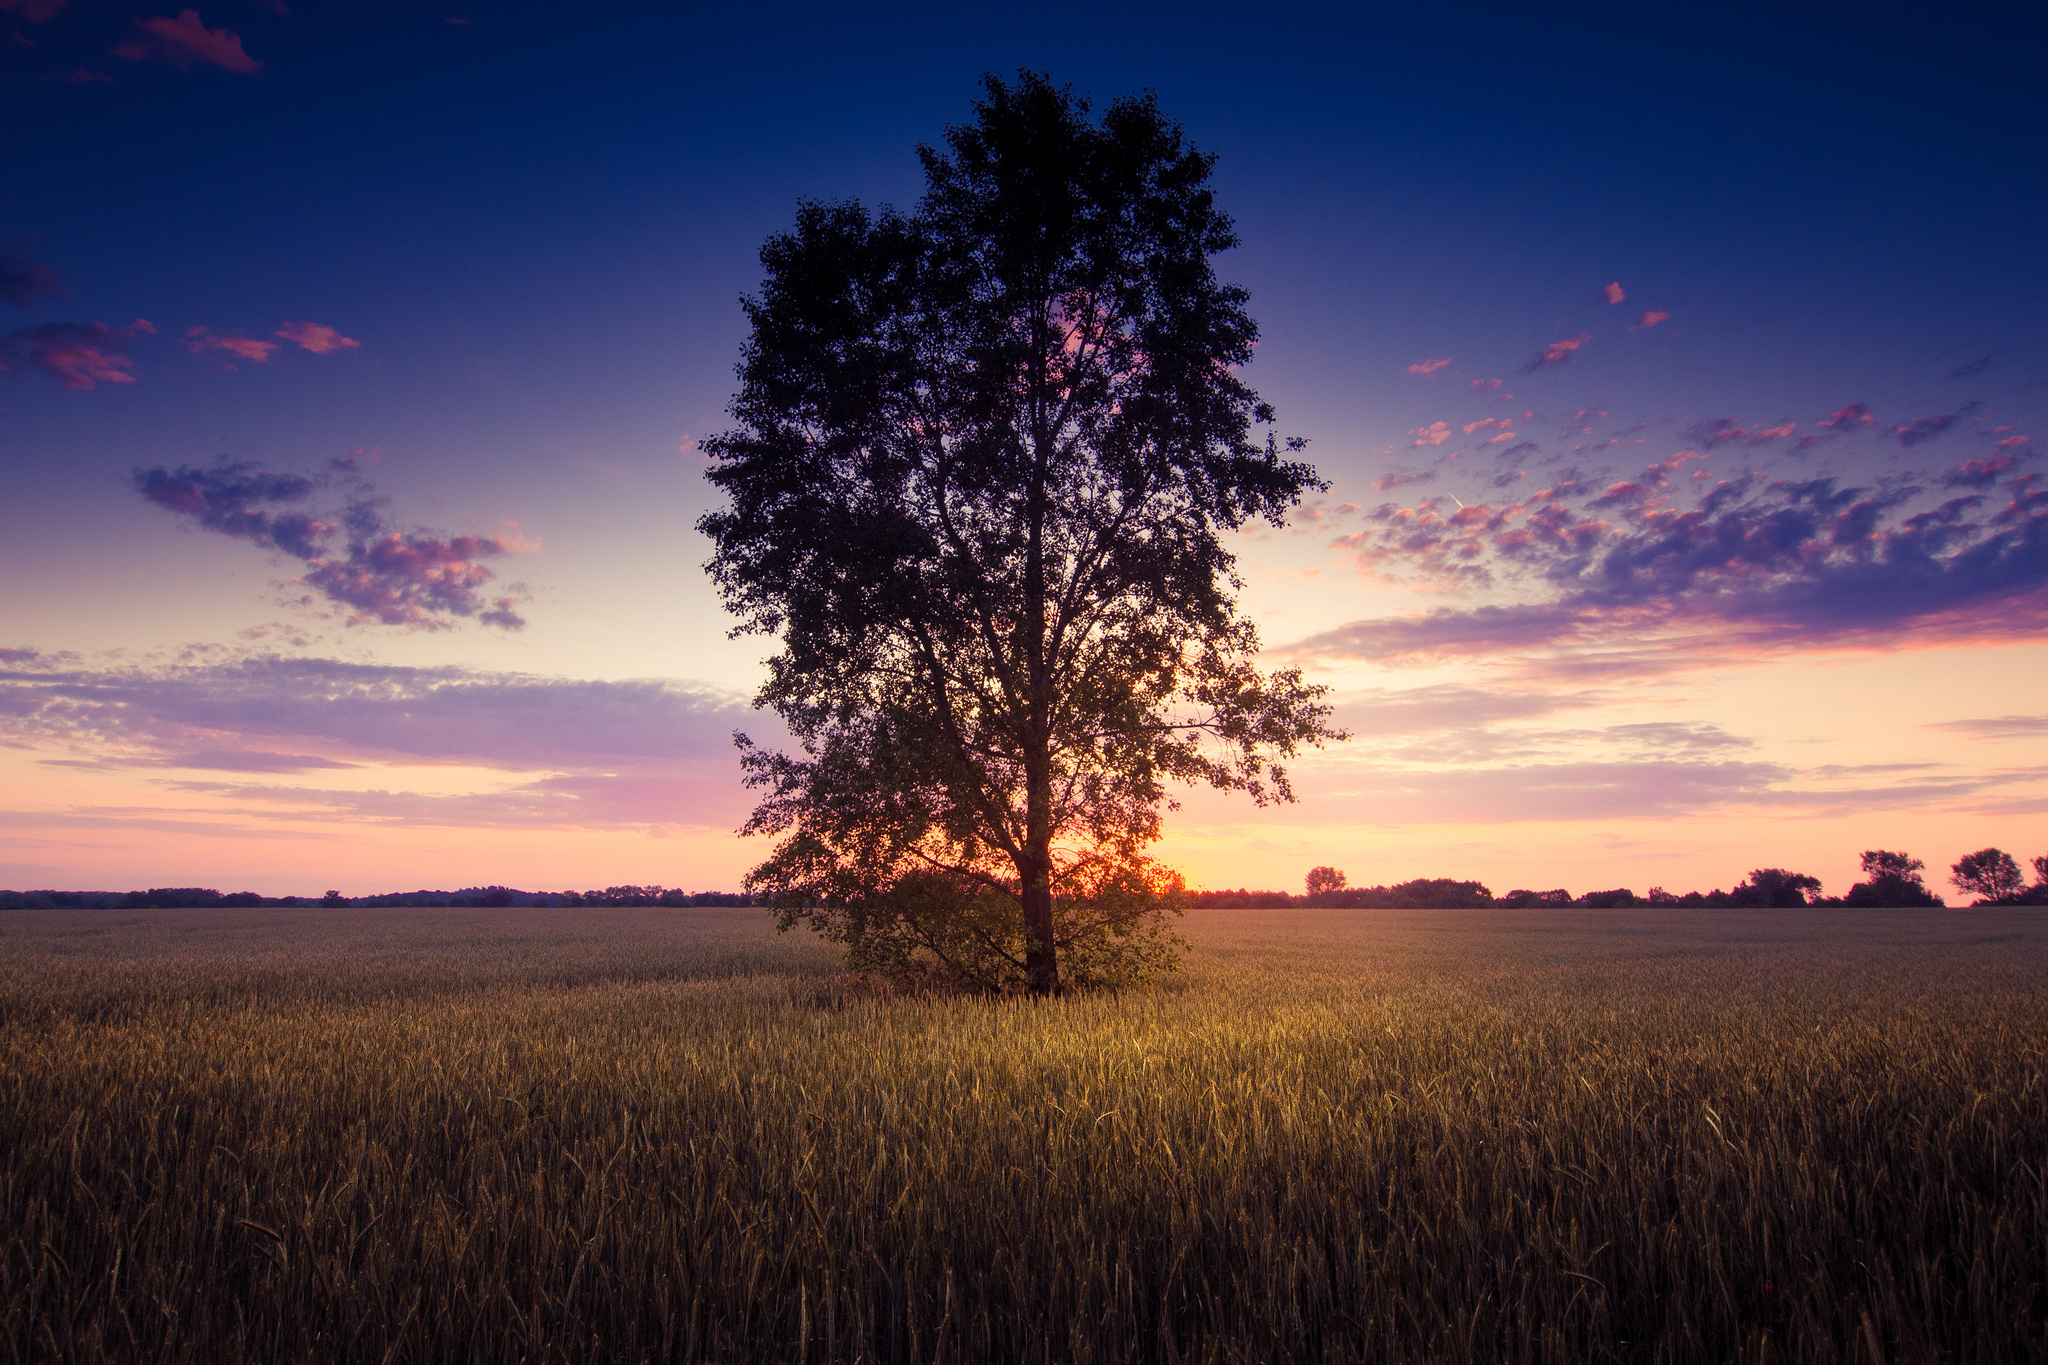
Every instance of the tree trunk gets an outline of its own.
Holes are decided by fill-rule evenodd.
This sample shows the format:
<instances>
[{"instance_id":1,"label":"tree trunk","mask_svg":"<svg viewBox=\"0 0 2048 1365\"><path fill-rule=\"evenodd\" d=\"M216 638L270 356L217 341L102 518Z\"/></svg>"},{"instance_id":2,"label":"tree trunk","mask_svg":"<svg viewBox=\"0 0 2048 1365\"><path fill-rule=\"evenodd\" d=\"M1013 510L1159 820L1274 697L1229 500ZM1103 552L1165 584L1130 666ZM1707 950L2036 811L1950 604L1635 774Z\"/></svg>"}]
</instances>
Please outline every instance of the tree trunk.
<instances>
[{"instance_id":1,"label":"tree trunk","mask_svg":"<svg viewBox=\"0 0 2048 1365\"><path fill-rule=\"evenodd\" d=\"M1051 886L1052 856L1052 681L1046 641L1046 573L1043 539L1049 508L1046 487L1050 434L1045 425L1045 403L1051 341L1046 326L1047 309L1042 305L1036 312L1038 360L1032 405L1032 470L1026 511L1025 618L1023 622L1029 703L1025 749L1026 803L1025 855L1021 891L1027 935L1027 970L1033 994L1047 996L1060 993Z\"/></svg>"},{"instance_id":2,"label":"tree trunk","mask_svg":"<svg viewBox=\"0 0 2048 1365\"><path fill-rule=\"evenodd\" d=\"M1026 929L1026 966L1030 989L1034 995L1051 996L1061 992L1056 945L1053 932L1053 911L1050 881L1051 859L1048 851L1045 856L1026 859L1032 866L1022 872L1022 903Z\"/></svg>"}]
</instances>

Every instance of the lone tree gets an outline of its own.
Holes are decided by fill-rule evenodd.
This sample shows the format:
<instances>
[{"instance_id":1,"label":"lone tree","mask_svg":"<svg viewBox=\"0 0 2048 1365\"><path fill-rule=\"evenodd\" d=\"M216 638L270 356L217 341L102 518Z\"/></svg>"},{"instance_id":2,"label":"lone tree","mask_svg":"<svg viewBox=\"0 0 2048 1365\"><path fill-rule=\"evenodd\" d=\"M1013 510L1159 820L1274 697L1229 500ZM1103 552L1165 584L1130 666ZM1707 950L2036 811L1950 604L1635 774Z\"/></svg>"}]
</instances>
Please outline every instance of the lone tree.
<instances>
[{"instance_id":1,"label":"lone tree","mask_svg":"<svg viewBox=\"0 0 2048 1365\"><path fill-rule=\"evenodd\" d=\"M1329 866L1319 866L1309 870L1305 878L1305 890L1309 898L1341 890L1347 885L1347 876L1343 871Z\"/></svg>"},{"instance_id":2,"label":"lone tree","mask_svg":"<svg viewBox=\"0 0 2048 1365\"><path fill-rule=\"evenodd\" d=\"M794 229L768 240L729 431L703 443L728 504L698 522L716 548L708 568L742 633L781 637L757 702L782 716L803 754L767 751L738 736L749 784L766 793L744 830L787 836L747 880L787 928L801 921L845 945L855 966L906 979L931 974L973 988L1057 993L1067 984L1119 983L1171 964L1178 878L1148 861L1169 779L1243 791L1260 804L1293 799L1280 759L1332 737L1321 686L1255 668L1256 632L1236 614L1234 561L1220 535L1259 517L1277 526L1305 491L1326 486L1270 434L1254 439L1274 415L1237 376L1257 338L1242 289L1218 283L1209 258L1237 242L1208 185L1213 158L1193 149L1150 97L1119 99L1092 123L1087 101L1033 73L1010 84L988 76L972 122L946 130L946 150L919 147L928 189L913 215L851 203L803 203Z\"/></svg>"},{"instance_id":3,"label":"lone tree","mask_svg":"<svg viewBox=\"0 0 2048 1365\"><path fill-rule=\"evenodd\" d=\"M1966 855L1952 866L1951 882L1960 890L1984 900L1997 900L2016 895L2025 886L2023 874L2013 856L1993 846Z\"/></svg>"},{"instance_id":4,"label":"lone tree","mask_svg":"<svg viewBox=\"0 0 2048 1365\"><path fill-rule=\"evenodd\" d=\"M1921 876L1925 866L1924 861L1902 852L1881 850L1865 850L1861 856L1861 864L1866 880L1854 884L1844 898L1844 904L1854 907L1940 907L1944 903L1926 888Z\"/></svg>"}]
</instances>

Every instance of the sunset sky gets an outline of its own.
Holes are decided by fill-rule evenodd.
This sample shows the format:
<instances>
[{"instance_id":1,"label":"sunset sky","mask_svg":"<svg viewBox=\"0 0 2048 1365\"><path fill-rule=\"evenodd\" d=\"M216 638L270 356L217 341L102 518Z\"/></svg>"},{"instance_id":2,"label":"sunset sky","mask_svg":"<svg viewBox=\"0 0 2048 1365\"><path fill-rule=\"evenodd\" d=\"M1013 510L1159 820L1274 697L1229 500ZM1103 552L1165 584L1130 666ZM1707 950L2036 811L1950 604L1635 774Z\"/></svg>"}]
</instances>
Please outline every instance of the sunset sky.
<instances>
[{"instance_id":1,"label":"sunset sky","mask_svg":"<svg viewBox=\"0 0 2048 1365\"><path fill-rule=\"evenodd\" d=\"M967 117L982 72L1039 68L1104 102L1147 87L1217 161L1217 191L1244 238L1218 273L1247 287L1264 337L1247 375L1332 485L1282 531L1258 526L1235 542L1268 660L1328 682L1354 738L1299 761L1290 808L1189 792L1159 852L1198 886L1299 887L1307 867L1334 863L1356 884L1450 875L1508 888L1725 888L1756 866L1789 866L1845 892L1864 848L1906 849L1939 874L1968 850L2048 851L2048 283L2043 29L2013 6L1958 20L1944 7L1533 7L1097 6L1082 12L983 6L464 7L241 0L190 9L99 0L0 0L0 156L0 886L105 889L189 884L284 895L478 885L732 887L766 849L732 834L748 809L729 735L780 733L747 705L769 643L728 639L694 523L711 499L696 441L723 426L760 244L808 197L912 205L922 187L914 147Z\"/></svg>"}]
</instances>

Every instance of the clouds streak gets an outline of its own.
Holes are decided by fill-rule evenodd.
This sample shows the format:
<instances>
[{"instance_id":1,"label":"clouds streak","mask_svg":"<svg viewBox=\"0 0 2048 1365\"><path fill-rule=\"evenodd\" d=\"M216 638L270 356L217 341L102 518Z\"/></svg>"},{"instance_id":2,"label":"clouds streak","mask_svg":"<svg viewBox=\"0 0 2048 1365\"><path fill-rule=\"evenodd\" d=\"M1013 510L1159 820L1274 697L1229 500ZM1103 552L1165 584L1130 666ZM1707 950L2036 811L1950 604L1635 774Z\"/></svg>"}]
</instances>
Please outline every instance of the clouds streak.
<instances>
[{"instance_id":1,"label":"clouds streak","mask_svg":"<svg viewBox=\"0 0 2048 1365\"><path fill-rule=\"evenodd\" d=\"M153 779L162 788L230 803L235 814L268 820L314 818L426 824L590 828L734 827L745 813L730 733L744 727L768 744L787 742L782 730L727 694L671 680L596 681L451 668L419 668L259 656L219 663L94 667L17 652L0 670L0 741L51 754L43 761L104 770L200 770L261 776L380 768L395 775L453 766L500 770L512 780L498 789L449 793L198 779Z\"/></svg>"},{"instance_id":2,"label":"clouds streak","mask_svg":"<svg viewBox=\"0 0 2048 1365\"><path fill-rule=\"evenodd\" d=\"M241 539L301 561L306 569L296 582L346 609L349 624L377 623L428 630L446 629L461 617L515 631L526 624L516 609L524 599L518 588L492 597L493 571L479 561L533 548L514 536L451 535L422 529L399 531L388 518L388 504L358 472L353 460L334 460L319 478L272 474L249 463L223 461L210 468L157 466L132 472L132 485L144 498L210 531ZM318 513L296 509L318 493L336 493L345 500L339 508Z\"/></svg>"},{"instance_id":3,"label":"clouds streak","mask_svg":"<svg viewBox=\"0 0 2048 1365\"><path fill-rule=\"evenodd\" d=\"M1407 573L1442 589L1505 589L1513 601L1353 622L1276 651L1288 658L1366 659L1392 663L1544 650L1552 655L1530 664L1561 672L1664 671L1688 664L1814 646L1867 648L2031 637L2048 625L2048 493L2031 474L2010 479L2001 495L1935 500L1923 486L1895 482L1843 487L1835 479L1773 480L1750 474L1694 492L1672 482L1689 451L1588 496L1583 484L1567 480L1508 505L1473 505L1449 514L1433 501L1411 509L1382 506L1367 515L1375 525L1339 542L1376 579ZM2013 466L1973 460L1951 472L1947 484L1986 490Z\"/></svg>"}]
</instances>

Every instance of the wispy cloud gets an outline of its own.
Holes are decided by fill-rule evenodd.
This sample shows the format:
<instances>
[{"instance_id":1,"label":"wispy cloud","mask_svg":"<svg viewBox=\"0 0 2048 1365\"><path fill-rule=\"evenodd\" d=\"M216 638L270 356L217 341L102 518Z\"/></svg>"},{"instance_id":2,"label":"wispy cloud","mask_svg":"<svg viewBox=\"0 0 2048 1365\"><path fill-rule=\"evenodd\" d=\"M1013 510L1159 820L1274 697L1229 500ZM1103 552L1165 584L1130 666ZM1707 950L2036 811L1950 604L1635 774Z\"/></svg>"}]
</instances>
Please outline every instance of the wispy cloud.
<instances>
[{"instance_id":1,"label":"wispy cloud","mask_svg":"<svg viewBox=\"0 0 2048 1365\"><path fill-rule=\"evenodd\" d=\"M1914 419L1893 428L1901 444L1909 448L1935 438L1947 432L1981 405L1973 401L1954 413Z\"/></svg>"},{"instance_id":2,"label":"wispy cloud","mask_svg":"<svg viewBox=\"0 0 2048 1365\"><path fill-rule=\"evenodd\" d=\"M320 356L338 351L359 349L360 343L325 325L309 322L293 322L287 321L274 334L296 344L306 351Z\"/></svg>"},{"instance_id":3,"label":"wispy cloud","mask_svg":"<svg viewBox=\"0 0 2048 1365\"><path fill-rule=\"evenodd\" d=\"M120 348L140 334L156 331L148 321L139 319L125 328L111 328L102 323L45 323L0 335L0 373L18 374L27 369L41 370L66 390L89 391L104 383L134 383L133 362Z\"/></svg>"},{"instance_id":4,"label":"wispy cloud","mask_svg":"<svg viewBox=\"0 0 2048 1365\"><path fill-rule=\"evenodd\" d=\"M1638 322L1632 324L1630 330L1645 330L1653 328L1670 319L1672 315L1668 312L1652 310L1646 310L1640 316Z\"/></svg>"},{"instance_id":5,"label":"wispy cloud","mask_svg":"<svg viewBox=\"0 0 2048 1365\"><path fill-rule=\"evenodd\" d=\"M1995 485L1999 478L2019 464L2019 460L2011 455L1984 459L1973 458L1966 460L1946 473L1943 480L1944 487L1982 489Z\"/></svg>"},{"instance_id":6,"label":"wispy cloud","mask_svg":"<svg viewBox=\"0 0 2048 1365\"><path fill-rule=\"evenodd\" d=\"M26 307L39 298L62 297L65 291L60 276L46 265L24 255L0 252L0 300L17 308Z\"/></svg>"},{"instance_id":7,"label":"wispy cloud","mask_svg":"<svg viewBox=\"0 0 2048 1365\"><path fill-rule=\"evenodd\" d=\"M395 528L388 515L388 500L378 496L351 459L334 460L320 476L275 475L248 463L222 462L208 469L158 466L133 472L133 485L144 497L210 531L245 540L303 562L305 571L294 582L347 609L349 624L377 623L433 630L446 628L462 617L514 631L526 623L516 610L524 599L516 584L501 595L492 595L493 571L480 561L534 548L511 534L492 537ZM317 493L336 494L345 500L339 508L317 513L298 509Z\"/></svg>"},{"instance_id":8,"label":"wispy cloud","mask_svg":"<svg viewBox=\"0 0 2048 1365\"><path fill-rule=\"evenodd\" d=\"M1602 294L1606 302L1611 305L1623 303L1626 299L1626 295L1618 280L1603 287Z\"/></svg>"},{"instance_id":9,"label":"wispy cloud","mask_svg":"<svg viewBox=\"0 0 2048 1365\"><path fill-rule=\"evenodd\" d=\"M672 680L595 681L455 668L418 668L256 655L209 663L87 664L18 654L0 665L0 740L50 754L50 761L95 768L242 774L241 780L155 778L161 787L219 802L207 812L267 820L302 818L449 826L660 829L682 825L736 825L748 803L737 781L730 735L745 728L766 743L788 742L780 728L727 693ZM480 767L516 775L512 785L451 794L278 785L248 779L386 768L399 780L418 765Z\"/></svg>"},{"instance_id":10,"label":"wispy cloud","mask_svg":"<svg viewBox=\"0 0 2048 1365\"><path fill-rule=\"evenodd\" d=\"M246 54L239 35L227 29L206 29L197 10L187 8L175 18L161 17L135 21L142 36L116 46L114 54L132 61L158 61L183 69L203 63L246 75L263 70L263 64Z\"/></svg>"},{"instance_id":11,"label":"wispy cloud","mask_svg":"<svg viewBox=\"0 0 2048 1365\"><path fill-rule=\"evenodd\" d=\"M1861 402L1850 404L1838 409L1827 418L1816 422L1817 426L1845 432L1850 430L1870 428L1875 425L1875 416L1869 406Z\"/></svg>"},{"instance_id":12,"label":"wispy cloud","mask_svg":"<svg viewBox=\"0 0 2048 1365\"><path fill-rule=\"evenodd\" d=\"M2003 507L1974 496L1937 501L1915 485L1842 486L1835 479L1767 480L1754 474L1683 490L1670 477L1694 452L1687 451L1591 495L1584 488L1559 484L1507 505L1473 505L1445 518L1434 500L1412 509L1384 507L1368 516L1373 525L1340 543L1376 579L1416 578L1449 589L1509 588L1519 600L1352 622L1277 652L1290 657L1358 658L1392 663L1503 654L1527 666L1575 676L1656 672L1797 648L1888 648L1912 644L2035 638L2048 624L2048 492L2021 478Z\"/></svg>"},{"instance_id":13,"label":"wispy cloud","mask_svg":"<svg viewBox=\"0 0 2048 1365\"><path fill-rule=\"evenodd\" d=\"M1989 740L2017 739L2048 735L2048 716L2007 715L2002 717L1960 720L1932 723L1925 727L1965 735L1971 738Z\"/></svg>"},{"instance_id":14,"label":"wispy cloud","mask_svg":"<svg viewBox=\"0 0 2048 1365\"><path fill-rule=\"evenodd\" d=\"M1590 333L1581 333L1576 336L1554 342L1545 347L1533 360L1523 367L1523 373L1528 374L1566 364L1574 353L1590 341Z\"/></svg>"},{"instance_id":15,"label":"wispy cloud","mask_svg":"<svg viewBox=\"0 0 2048 1365\"><path fill-rule=\"evenodd\" d=\"M1450 427L1446 421L1437 421L1424 427L1416 429L1412 432L1417 438L1411 445L1416 447L1441 445L1450 437Z\"/></svg>"},{"instance_id":16,"label":"wispy cloud","mask_svg":"<svg viewBox=\"0 0 2048 1365\"><path fill-rule=\"evenodd\" d=\"M1427 375L1442 369L1451 363L1452 357L1442 357L1444 358L1427 359L1411 364L1406 368L1408 373L1418 375Z\"/></svg>"},{"instance_id":17,"label":"wispy cloud","mask_svg":"<svg viewBox=\"0 0 2048 1365\"><path fill-rule=\"evenodd\" d=\"M60 15L66 7L67 0L0 0L0 12L15 14L30 24L46 22Z\"/></svg>"},{"instance_id":18,"label":"wispy cloud","mask_svg":"<svg viewBox=\"0 0 2048 1365\"><path fill-rule=\"evenodd\" d=\"M278 348L278 343L248 338L237 332L216 335L206 327L195 325L189 329L181 344L193 354L201 354L210 350L222 351L254 363L265 363Z\"/></svg>"}]
</instances>

